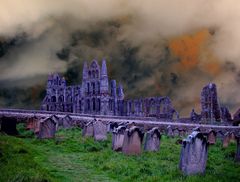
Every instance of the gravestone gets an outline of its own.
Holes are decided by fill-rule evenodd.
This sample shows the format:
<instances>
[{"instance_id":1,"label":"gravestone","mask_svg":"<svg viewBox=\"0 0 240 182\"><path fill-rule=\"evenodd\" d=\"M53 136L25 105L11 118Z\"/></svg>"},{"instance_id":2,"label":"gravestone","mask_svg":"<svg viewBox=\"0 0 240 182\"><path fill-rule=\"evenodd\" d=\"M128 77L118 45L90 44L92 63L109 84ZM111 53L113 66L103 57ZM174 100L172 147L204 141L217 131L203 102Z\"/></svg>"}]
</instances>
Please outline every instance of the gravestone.
<instances>
[{"instance_id":1,"label":"gravestone","mask_svg":"<svg viewBox=\"0 0 240 182\"><path fill-rule=\"evenodd\" d=\"M113 132L115 128L119 127L118 126L118 123L114 122L109 122L107 125L107 132Z\"/></svg>"},{"instance_id":2,"label":"gravestone","mask_svg":"<svg viewBox=\"0 0 240 182\"><path fill-rule=\"evenodd\" d=\"M51 138L55 137L56 128L57 124L52 118L52 117L48 118L47 118L40 121L39 126L38 138L43 139Z\"/></svg>"},{"instance_id":3,"label":"gravestone","mask_svg":"<svg viewBox=\"0 0 240 182\"><path fill-rule=\"evenodd\" d=\"M208 152L207 140L206 139L202 133L195 131L190 135L186 138L188 139L183 140L180 158L179 168L185 175L202 174L205 172L206 165Z\"/></svg>"},{"instance_id":4,"label":"gravestone","mask_svg":"<svg viewBox=\"0 0 240 182\"><path fill-rule=\"evenodd\" d=\"M122 149L124 138L124 134L126 127L127 126L119 126L119 127L114 129L112 136L112 149L115 151L121 151Z\"/></svg>"},{"instance_id":5,"label":"gravestone","mask_svg":"<svg viewBox=\"0 0 240 182\"><path fill-rule=\"evenodd\" d=\"M144 146L144 150L147 151L159 151L160 146L160 142L161 136L159 129L156 127L153 128L146 133L146 137Z\"/></svg>"},{"instance_id":6,"label":"gravestone","mask_svg":"<svg viewBox=\"0 0 240 182\"><path fill-rule=\"evenodd\" d=\"M85 123L83 128L83 132L82 133L83 137L93 137L93 121L88 121L90 122Z\"/></svg>"},{"instance_id":7,"label":"gravestone","mask_svg":"<svg viewBox=\"0 0 240 182\"><path fill-rule=\"evenodd\" d=\"M227 148L230 142L230 136L228 131L227 134L226 132L223 138L223 148Z\"/></svg>"},{"instance_id":8,"label":"gravestone","mask_svg":"<svg viewBox=\"0 0 240 182\"><path fill-rule=\"evenodd\" d=\"M99 120L95 120L93 123L93 135L95 140L98 141L102 141L107 140L107 127L103 122Z\"/></svg>"},{"instance_id":9,"label":"gravestone","mask_svg":"<svg viewBox=\"0 0 240 182\"><path fill-rule=\"evenodd\" d=\"M56 128L58 131L59 126L62 126L61 121L61 120L58 116L54 115L52 115L51 118L52 119L56 122L57 126L56 124Z\"/></svg>"},{"instance_id":10,"label":"gravestone","mask_svg":"<svg viewBox=\"0 0 240 182\"><path fill-rule=\"evenodd\" d=\"M217 132L213 130L210 130L207 134L207 140L210 145L212 145L216 143L216 140Z\"/></svg>"},{"instance_id":11,"label":"gravestone","mask_svg":"<svg viewBox=\"0 0 240 182\"><path fill-rule=\"evenodd\" d=\"M237 140L236 139L234 132L231 132L229 138L230 136L230 142L233 143Z\"/></svg>"},{"instance_id":12,"label":"gravestone","mask_svg":"<svg viewBox=\"0 0 240 182\"><path fill-rule=\"evenodd\" d=\"M38 130L39 124L38 124L40 121L40 119L35 116L34 117L28 118L27 123L27 127L25 128L34 132Z\"/></svg>"},{"instance_id":13,"label":"gravestone","mask_svg":"<svg viewBox=\"0 0 240 182\"><path fill-rule=\"evenodd\" d=\"M173 131L171 126L168 126L167 129L167 134L166 132L167 136L172 137L173 137Z\"/></svg>"},{"instance_id":14,"label":"gravestone","mask_svg":"<svg viewBox=\"0 0 240 182\"><path fill-rule=\"evenodd\" d=\"M123 153L129 155L139 155L141 152L141 146L144 135L144 134L139 127L135 126L133 126L130 128L125 130L124 137L123 145L122 150Z\"/></svg>"},{"instance_id":15,"label":"gravestone","mask_svg":"<svg viewBox=\"0 0 240 182\"><path fill-rule=\"evenodd\" d=\"M71 128L73 124L73 122L72 118L68 115L67 115L61 119L61 124L63 128Z\"/></svg>"}]
</instances>

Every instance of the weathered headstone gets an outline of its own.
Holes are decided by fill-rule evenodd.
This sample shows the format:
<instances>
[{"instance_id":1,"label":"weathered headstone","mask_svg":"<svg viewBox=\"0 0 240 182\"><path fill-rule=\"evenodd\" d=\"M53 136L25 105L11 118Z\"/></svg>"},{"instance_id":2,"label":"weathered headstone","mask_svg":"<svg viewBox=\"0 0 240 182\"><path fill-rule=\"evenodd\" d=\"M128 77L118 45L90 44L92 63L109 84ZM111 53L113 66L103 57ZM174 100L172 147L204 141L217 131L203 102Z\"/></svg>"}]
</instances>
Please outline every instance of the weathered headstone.
<instances>
[{"instance_id":1,"label":"weathered headstone","mask_svg":"<svg viewBox=\"0 0 240 182\"><path fill-rule=\"evenodd\" d=\"M112 136L112 149L115 151L121 151L122 149L124 138L124 134L126 127L127 126L119 126L119 127L114 129Z\"/></svg>"},{"instance_id":2,"label":"weathered headstone","mask_svg":"<svg viewBox=\"0 0 240 182\"><path fill-rule=\"evenodd\" d=\"M119 127L118 126L118 123L114 122L108 122L107 127L107 132L113 132L115 128Z\"/></svg>"},{"instance_id":3,"label":"weathered headstone","mask_svg":"<svg viewBox=\"0 0 240 182\"><path fill-rule=\"evenodd\" d=\"M35 132L37 129L39 125L38 123L40 122L40 119L35 116L34 117L28 118L27 123L26 129L30 130Z\"/></svg>"},{"instance_id":4,"label":"weathered headstone","mask_svg":"<svg viewBox=\"0 0 240 182\"><path fill-rule=\"evenodd\" d=\"M50 117L51 118L47 118L40 121L39 126L38 138L43 139L47 138L51 138L55 137L55 135L57 123Z\"/></svg>"},{"instance_id":5,"label":"weathered headstone","mask_svg":"<svg viewBox=\"0 0 240 182\"><path fill-rule=\"evenodd\" d=\"M167 134L166 132L167 136L172 137L174 136L173 133L172 127L170 126L168 126L167 129Z\"/></svg>"},{"instance_id":6,"label":"weathered headstone","mask_svg":"<svg viewBox=\"0 0 240 182\"><path fill-rule=\"evenodd\" d=\"M135 126L133 126L130 128L125 130L124 137L123 145L122 150L123 153L129 155L137 155L141 153L141 146L144 135L144 134L139 127Z\"/></svg>"},{"instance_id":7,"label":"weathered headstone","mask_svg":"<svg viewBox=\"0 0 240 182\"><path fill-rule=\"evenodd\" d=\"M203 134L199 132L195 131L193 133L186 138L188 139L183 140L180 158L179 168L185 175L202 174L205 172L206 165L208 153L208 150L207 141Z\"/></svg>"},{"instance_id":8,"label":"weathered headstone","mask_svg":"<svg viewBox=\"0 0 240 182\"><path fill-rule=\"evenodd\" d=\"M207 139L208 143L212 145L216 143L216 140L217 132L213 130L210 130L207 134Z\"/></svg>"},{"instance_id":9,"label":"weathered headstone","mask_svg":"<svg viewBox=\"0 0 240 182\"><path fill-rule=\"evenodd\" d=\"M62 121L58 116L54 115L52 115L51 118L52 119L56 122L56 128L58 131L59 126L62 126L61 120Z\"/></svg>"},{"instance_id":10,"label":"weathered headstone","mask_svg":"<svg viewBox=\"0 0 240 182\"><path fill-rule=\"evenodd\" d=\"M230 142L230 136L228 131L227 134L226 132L223 138L223 148L227 148Z\"/></svg>"},{"instance_id":11,"label":"weathered headstone","mask_svg":"<svg viewBox=\"0 0 240 182\"><path fill-rule=\"evenodd\" d=\"M93 121L88 121L90 122L85 123L83 129L82 135L85 137L93 137Z\"/></svg>"},{"instance_id":12,"label":"weathered headstone","mask_svg":"<svg viewBox=\"0 0 240 182\"><path fill-rule=\"evenodd\" d=\"M236 139L234 132L232 132L228 135L231 135L229 136L230 138L230 142L233 143L237 140Z\"/></svg>"},{"instance_id":13,"label":"weathered headstone","mask_svg":"<svg viewBox=\"0 0 240 182\"><path fill-rule=\"evenodd\" d=\"M107 140L107 127L102 121L98 120L97 119L94 123L93 121L93 132L94 138L96 141L100 141Z\"/></svg>"},{"instance_id":14,"label":"weathered headstone","mask_svg":"<svg viewBox=\"0 0 240 182\"><path fill-rule=\"evenodd\" d=\"M156 127L153 128L146 133L146 137L144 146L144 150L147 151L158 151L160 147L160 143L161 135L159 129Z\"/></svg>"},{"instance_id":15,"label":"weathered headstone","mask_svg":"<svg viewBox=\"0 0 240 182\"><path fill-rule=\"evenodd\" d=\"M68 115L67 115L61 119L61 123L63 128L71 128L73 124L71 123L73 122L72 118Z\"/></svg>"}]
</instances>

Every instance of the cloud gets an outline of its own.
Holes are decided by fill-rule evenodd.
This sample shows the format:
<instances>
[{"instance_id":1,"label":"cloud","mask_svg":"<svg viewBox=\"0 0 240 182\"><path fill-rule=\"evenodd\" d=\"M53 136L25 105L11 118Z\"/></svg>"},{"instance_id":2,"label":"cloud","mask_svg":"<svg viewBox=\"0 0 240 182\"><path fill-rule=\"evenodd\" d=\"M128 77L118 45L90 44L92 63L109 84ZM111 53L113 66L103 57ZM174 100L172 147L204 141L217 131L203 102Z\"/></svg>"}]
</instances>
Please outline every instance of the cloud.
<instances>
[{"instance_id":1,"label":"cloud","mask_svg":"<svg viewBox=\"0 0 240 182\"><path fill-rule=\"evenodd\" d=\"M113 65L111 69L116 71L115 67L119 66L114 60L129 59L129 55L123 55L125 47L136 51L134 60L139 61L142 73L135 73L136 81L135 88L145 84L140 90L154 89L149 94L157 93L170 95L178 107L183 109L185 114L192 104L198 108L197 102L201 87L211 81L218 83L224 104L240 87L236 83L238 72L232 72L225 70L226 62L231 62L235 70L239 70L240 48L239 20L240 16L240 0L214 0L210 1L204 0L173 0L169 1L161 0L114 0L40 0L10 0L6 1L0 0L0 36L3 40L13 38L25 32L25 42L12 48L0 60L0 81L6 81L12 79L22 79L52 72L66 72L70 63L59 60L55 53L66 47L70 49L69 62L77 58L81 61L99 57L107 57ZM83 37L77 39L77 43L72 40L75 32L80 32ZM148 67L153 71L148 71L145 78L143 68ZM174 74L177 78L173 83L170 76ZM234 87L236 91L228 91L228 87ZM229 103L235 109L236 105L232 104L236 98ZM114 74L120 76L120 72ZM133 94L137 90L132 89Z\"/></svg>"}]
</instances>

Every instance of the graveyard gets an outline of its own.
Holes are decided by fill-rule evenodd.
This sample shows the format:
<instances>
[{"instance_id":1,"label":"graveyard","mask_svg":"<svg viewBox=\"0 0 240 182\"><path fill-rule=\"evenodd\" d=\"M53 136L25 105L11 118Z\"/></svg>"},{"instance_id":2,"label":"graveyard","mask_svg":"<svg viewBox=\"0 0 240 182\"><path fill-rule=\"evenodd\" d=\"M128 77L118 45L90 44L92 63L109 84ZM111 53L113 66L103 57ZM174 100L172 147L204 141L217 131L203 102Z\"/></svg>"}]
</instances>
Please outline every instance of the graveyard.
<instances>
[{"instance_id":1,"label":"graveyard","mask_svg":"<svg viewBox=\"0 0 240 182\"><path fill-rule=\"evenodd\" d=\"M183 137L177 136L173 138L161 133L160 142L153 141L145 145L140 145L140 155L126 155L124 151L128 150L127 146L123 146L123 152L113 148L112 143L112 138L115 135L108 132L106 140L99 140L91 136L85 137L86 134L94 131L87 132L85 128L77 128L59 129L55 134L55 138L40 140L30 131L25 129L25 124L18 124L17 129L19 133L17 136L9 136L2 133L0 135L0 167L1 172L0 181L95 181L240 181L240 164L235 161L236 149L236 141L231 141L225 149L222 142L218 137L216 143L208 146L208 155L204 174L186 175L179 169L180 157L182 145L182 139L187 138L187 134ZM143 141L149 141L151 135L155 140L159 133L155 127L144 136ZM154 151L153 143L157 143L161 149ZM132 127L128 132L138 131L137 127ZM119 128L119 134L123 128Z\"/></svg>"}]
</instances>

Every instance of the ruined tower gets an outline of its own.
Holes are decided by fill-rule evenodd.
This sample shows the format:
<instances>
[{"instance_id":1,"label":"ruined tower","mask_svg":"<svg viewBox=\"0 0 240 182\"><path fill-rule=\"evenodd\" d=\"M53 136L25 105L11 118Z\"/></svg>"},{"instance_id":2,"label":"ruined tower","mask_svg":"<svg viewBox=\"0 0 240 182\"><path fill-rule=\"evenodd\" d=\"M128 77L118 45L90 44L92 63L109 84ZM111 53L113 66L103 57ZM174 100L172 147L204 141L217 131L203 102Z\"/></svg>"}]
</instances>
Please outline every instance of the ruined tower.
<instances>
[{"instance_id":1,"label":"ruined tower","mask_svg":"<svg viewBox=\"0 0 240 182\"><path fill-rule=\"evenodd\" d=\"M217 89L215 84L211 83L210 83L202 89L201 96L201 105L202 113L201 111L202 120L207 121L205 122L221 121L221 112L220 107L218 102Z\"/></svg>"}]
</instances>

